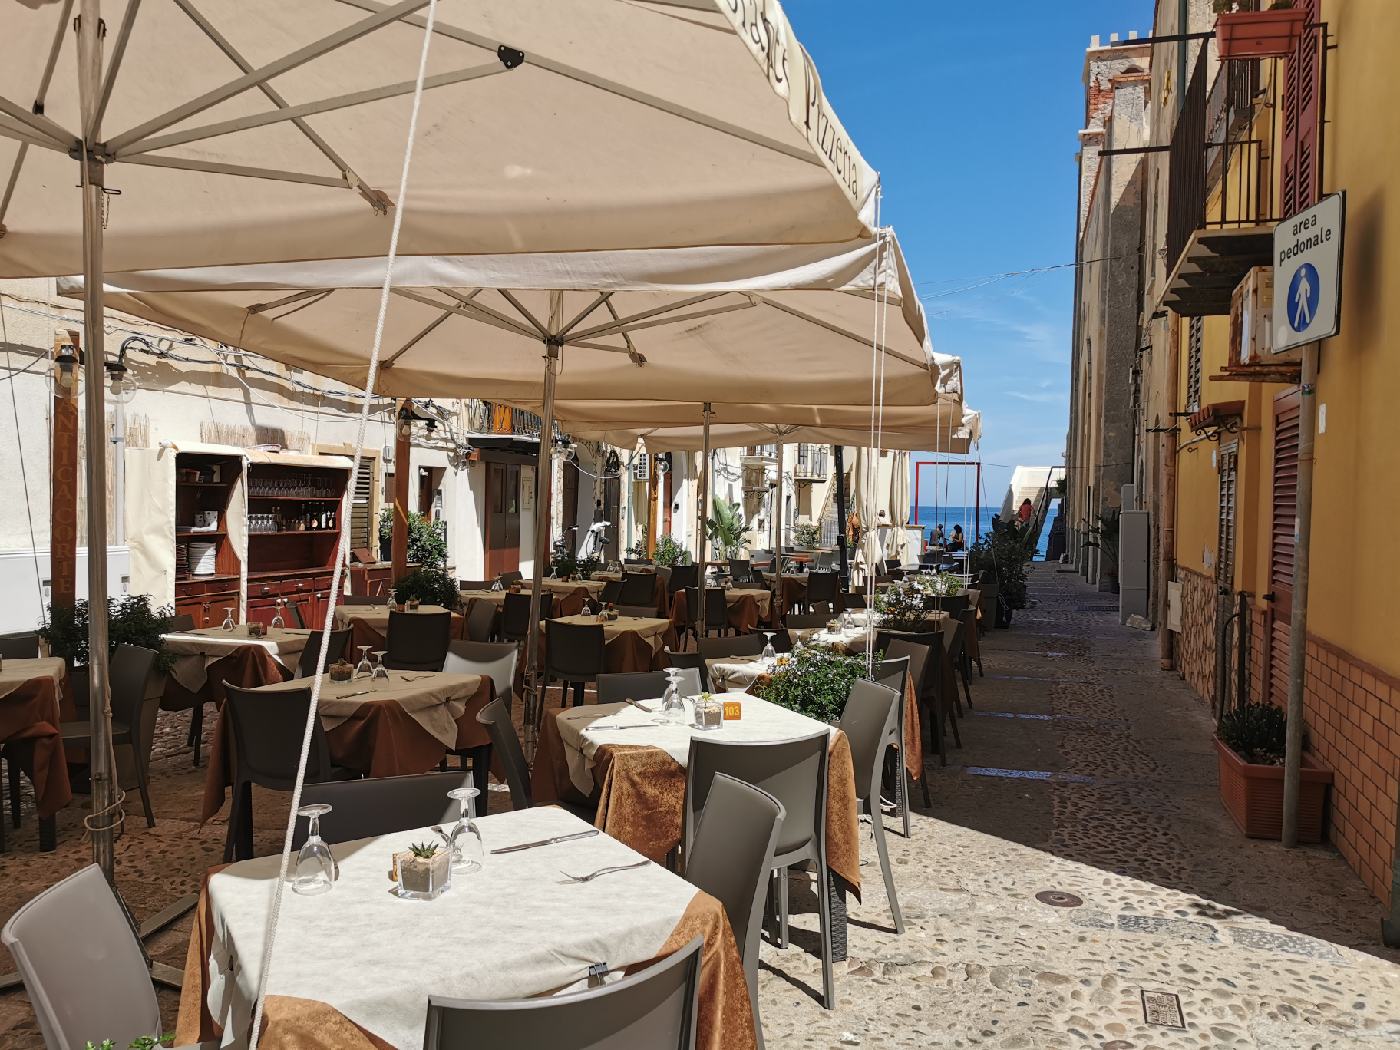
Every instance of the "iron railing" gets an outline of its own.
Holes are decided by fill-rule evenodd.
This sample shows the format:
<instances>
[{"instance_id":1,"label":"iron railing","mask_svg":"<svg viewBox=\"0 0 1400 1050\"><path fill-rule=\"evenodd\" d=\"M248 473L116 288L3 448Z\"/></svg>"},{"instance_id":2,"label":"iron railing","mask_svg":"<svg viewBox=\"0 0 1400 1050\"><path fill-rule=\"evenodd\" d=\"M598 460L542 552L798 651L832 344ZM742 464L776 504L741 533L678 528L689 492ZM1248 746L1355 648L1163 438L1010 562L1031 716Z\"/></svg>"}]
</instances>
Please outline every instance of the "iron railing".
<instances>
[{"instance_id":1,"label":"iron railing","mask_svg":"<svg viewBox=\"0 0 1400 1050\"><path fill-rule=\"evenodd\" d=\"M811 481L824 481L827 476L828 446L824 445L802 443L797 445L797 449L793 476L796 480Z\"/></svg>"},{"instance_id":2,"label":"iron railing","mask_svg":"<svg viewBox=\"0 0 1400 1050\"><path fill-rule=\"evenodd\" d=\"M1201 47L1170 142L1167 230L1167 270L1174 270L1193 234L1204 225L1207 188L1206 173L1207 48Z\"/></svg>"}]
</instances>

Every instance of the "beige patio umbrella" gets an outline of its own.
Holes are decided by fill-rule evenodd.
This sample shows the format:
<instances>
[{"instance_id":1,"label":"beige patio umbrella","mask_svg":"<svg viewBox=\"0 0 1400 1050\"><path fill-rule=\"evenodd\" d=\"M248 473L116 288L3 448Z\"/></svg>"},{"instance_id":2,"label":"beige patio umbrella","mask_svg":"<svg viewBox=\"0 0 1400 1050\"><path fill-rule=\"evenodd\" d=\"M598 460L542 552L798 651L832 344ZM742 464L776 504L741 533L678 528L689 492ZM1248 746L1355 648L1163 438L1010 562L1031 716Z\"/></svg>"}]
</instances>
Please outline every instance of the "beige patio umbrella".
<instances>
[{"instance_id":1,"label":"beige patio umbrella","mask_svg":"<svg viewBox=\"0 0 1400 1050\"><path fill-rule=\"evenodd\" d=\"M775 0L762 11L720 0L174 0L0 0L0 277L86 274L86 344L101 347L104 270L380 256L394 231L403 252L513 253L735 244L748 246L837 243L871 235L878 184L825 99L818 76ZM105 610L99 601L91 616L94 856L110 877L112 864ZM103 457L88 456L89 544L106 547ZM91 351L86 368L87 434L102 432L104 361ZM407 157L398 165L410 116L423 127L411 210L390 193L407 186ZM88 559L89 594L107 594L105 559Z\"/></svg>"}]
</instances>

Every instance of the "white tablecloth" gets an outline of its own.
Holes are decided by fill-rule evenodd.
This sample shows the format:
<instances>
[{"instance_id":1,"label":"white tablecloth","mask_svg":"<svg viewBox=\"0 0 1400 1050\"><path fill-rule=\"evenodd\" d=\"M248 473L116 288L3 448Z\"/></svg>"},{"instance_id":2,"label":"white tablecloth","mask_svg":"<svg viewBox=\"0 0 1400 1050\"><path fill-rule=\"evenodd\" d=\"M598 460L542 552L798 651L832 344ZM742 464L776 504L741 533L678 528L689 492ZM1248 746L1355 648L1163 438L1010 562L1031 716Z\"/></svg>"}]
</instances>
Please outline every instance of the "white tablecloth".
<instances>
[{"instance_id":1,"label":"white tablecloth","mask_svg":"<svg viewBox=\"0 0 1400 1050\"><path fill-rule=\"evenodd\" d=\"M619 616L615 621L599 621L596 615L584 613L572 616L562 617L544 621L543 625L547 632L549 623L560 622L569 624L588 625L601 623L604 629L605 644L627 632L635 633L648 642L654 652L660 650L663 646L665 633L671 626L670 620L648 617Z\"/></svg>"},{"instance_id":2,"label":"white tablecloth","mask_svg":"<svg viewBox=\"0 0 1400 1050\"><path fill-rule=\"evenodd\" d=\"M593 963L604 962L613 973L657 956L697 892L688 883L655 864L577 884L564 879L561 870L579 875L644 858L605 835L495 856L490 849L587 830L589 825L559 808L544 807L478 819L487 855L481 871L457 877L448 892L432 902L399 900L389 892L391 853L435 837L430 830L417 830L333 846L341 875L331 892L311 897L284 892L268 993L324 1002L394 1047L421 1048L429 994L478 999L514 999L555 992L582 981ZM263 952L265 924L280 858L266 857L235 864L210 877L208 891L214 937L209 957L210 988L207 1001L212 1017L224 1026L224 1045L246 1047Z\"/></svg>"},{"instance_id":3,"label":"white tablecloth","mask_svg":"<svg viewBox=\"0 0 1400 1050\"><path fill-rule=\"evenodd\" d=\"M448 748L455 746L458 731L457 720L480 688L482 680L480 675L442 672L389 671L390 681L374 682L367 677L358 677L349 682L333 682L325 675L318 706L323 726L329 730L341 724L365 703L394 700L423 728ZM260 686L263 691L284 691L311 687L310 678Z\"/></svg>"},{"instance_id":4,"label":"white tablecloth","mask_svg":"<svg viewBox=\"0 0 1400 1050\"><path fill-rule=\"evenodd\" d=\"M737 720L726 720L720 730L699 730L688 724L691 712L687 703L687 724L660 723L660 699L643 700L644 707L655 709L656 714L641 710L629 704L602 704L566 709L556 716L569 767L571 783L586 795L591 794L594 784L592 773L594 757L599 747L605 744L658 747L665 751L683 767L687 765L691 739L695 736L727 742L768 742L808 736L820 730L834 733L834 728L809 717L741 692L716 694L726 701L738 701L742 706L742 717ZM608 730L605 726L633 726L638 728Z\"/></svg>"},{"instance_id":5,"label":"white tablecloth","mask_svg":"<svg viewBox=\"0 0 1400 1050\"><path fill-rule=\"evenodd\" d=\"M338 605L334 611L333 621L335 629L342 630L348 627L352 619L359 619L382 634L387 631L390 609L386 605ZM448 612L443 607L431 606L422 606L410 615L417 615Z\"/></svg>"},{"instance_id":6,"label":"white tablecloth","mask_svg":"<svg viewBox=\"0 0 1400 1050\"><path fill-rule=\"evenodd\" d=\"M208 665L244 646L257 645L265 649L289 672L295 668L311 632L304 630L268 628L262 638L249 638L247 625L243 623L229 632L219 627L198 629L193 631L167 634L163 636L164 648L176 658L171 673L180 685L192 692L199 692L206 683Z\"/></svg>"},{"instance_id":7,"label":"white tablecloth","mask_svg":"<svg viewBox=\"0 0 1400 1050\"><path fill-rule=\"evenodd\" d=\"M66 663L61 657L44 657L42 658L13 658L5 659L0 667L0 698L6 696L27 682L37 678L49 677L54 680L56 688L61 691L63 681L66 676Z\"/></svg>"}]
</instances>

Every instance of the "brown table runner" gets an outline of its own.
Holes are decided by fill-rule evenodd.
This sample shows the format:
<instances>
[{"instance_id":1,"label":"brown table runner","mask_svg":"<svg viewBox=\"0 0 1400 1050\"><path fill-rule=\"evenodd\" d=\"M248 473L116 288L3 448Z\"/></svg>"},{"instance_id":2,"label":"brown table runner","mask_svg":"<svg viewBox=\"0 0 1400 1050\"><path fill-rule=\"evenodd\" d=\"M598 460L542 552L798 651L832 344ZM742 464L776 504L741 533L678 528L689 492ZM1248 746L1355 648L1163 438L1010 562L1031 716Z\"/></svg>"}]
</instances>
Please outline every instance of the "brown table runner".
<instances>
[{"instance_id":1,"label":"brown table runner","mask_svg":"<svg viewBox=\"0 0 1400 1050\"><path fill-rule=\"evenodd\" d=\"M656 957L628 969L634 973L671 955L699 936L702 942L695 1046L701 1050L754 1050L757 1044L747 984L737 944L721 903L707 894L698 891ZM271 995L266 998L262 1034L256 1045L263 1050L392 1050L389 1044L326 1003L303 998ZM208 869L203 878L186 958L175 1037L179 1046L218 1041L224 1033L209 1014L207 1003L210 983L208 966L214 935L208 897L208 878L225 866Z\"/></svg>"},{"instance_id":2,"label":"brown table runner","mask_svg":"<svg viewBox=\"0 0 1400 1050\"><path fill-rule=\"evenodd\" d=\"M59 690L54 679L47 675L25 681L0 699L0 740L10 761L18 762L29 775L35 789L37 813L42 820L51 817L71 801L72 795L59 726L61 722Z\"/></svg>"},{"instance_id":3,"label":"brown table runner","mask_svg":"<svg viewBox=\"0 0 1400 1050\"><path fill-rule=\"evenodd\" d=\"M600 746L594 756L594 781L599 785L596 827L658 863L681 842L686 770L660 747L618 744ZM840 732L832 736L828 767L827 850L829 867L860 896L859 831L853 763L847 738ZM532 793L536 803L565 800L584 801L570 779L563 744L555 717L543 720L532 776Z\"/></svg>"},{"instance_id":4,"label":"brown table runner","mask_svg":"<svg viewBox=\"0 0 1400 1050\"><path fill-rule=\"evenodd\" d=\"M393 699L369 700L341 724L325 732L332 763L376 778L428 772L435 769L448 750ZM205 779L201 822L208 821L221 810L233 775L232 732L227 714L222 709L215 727ZM492 679L483 676L481 685L458 720L458 746L465 748L490 743L484 729L474 717L492 698Z\"/></svg>"},{"instance_id":5,"label":"brown table runner","mask_svg":"<svg viewBox=\"0 0 1400 1050\"><path fill-rule=\"evenodd\" d=\"M287 671L265 647L247 644L208 665L206 684L197 692L193 692L181 685L172 677L167 677L160 704L161 710L172 711L190 710L198 703L212 702L221 706L226 698L225 683L244 688L253 688L286 680L288 676Z\"/></svg>"}]
</instances>

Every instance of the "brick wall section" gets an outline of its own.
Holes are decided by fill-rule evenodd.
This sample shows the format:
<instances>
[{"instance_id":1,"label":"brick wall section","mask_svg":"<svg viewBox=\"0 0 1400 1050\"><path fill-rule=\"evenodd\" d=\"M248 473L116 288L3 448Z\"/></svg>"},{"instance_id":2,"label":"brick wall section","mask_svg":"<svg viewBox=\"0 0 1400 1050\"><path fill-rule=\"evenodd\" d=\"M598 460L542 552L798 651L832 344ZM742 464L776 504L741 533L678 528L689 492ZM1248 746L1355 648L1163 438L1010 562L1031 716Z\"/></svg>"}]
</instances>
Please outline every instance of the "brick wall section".
<instances>
[{"instance_id":1,"label":"brick wall section","mask_svg":"<svg viewBox=\"0 0 1400 1050\"><path fill-rule=\"evenodd\" d=\"M1305 694L1305 720L1311 753L1334 771L1328 837L1375 895L1384 903L1389 903L1395 842L1397 794L1400 790L1400 681L1356 660L1330 643L1309 637L1308 672Z\"/></svg>"},{"instance_id":2,"label":"brick wall section","mask_svg":"<svg viewBox=\"0 0 1400 1050\"><path fill-rule=\"evenodd\" d=\"M1177 640L1177 669L1197 694L1209 702L1215 695L1217 606L1216 585L1212 579L1188 569L1178 567L1178 578L1182 587L1182 631Z\"/></svg>"}]
</instances>

